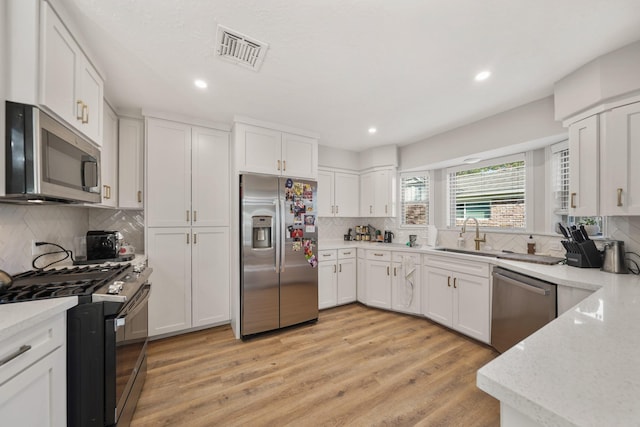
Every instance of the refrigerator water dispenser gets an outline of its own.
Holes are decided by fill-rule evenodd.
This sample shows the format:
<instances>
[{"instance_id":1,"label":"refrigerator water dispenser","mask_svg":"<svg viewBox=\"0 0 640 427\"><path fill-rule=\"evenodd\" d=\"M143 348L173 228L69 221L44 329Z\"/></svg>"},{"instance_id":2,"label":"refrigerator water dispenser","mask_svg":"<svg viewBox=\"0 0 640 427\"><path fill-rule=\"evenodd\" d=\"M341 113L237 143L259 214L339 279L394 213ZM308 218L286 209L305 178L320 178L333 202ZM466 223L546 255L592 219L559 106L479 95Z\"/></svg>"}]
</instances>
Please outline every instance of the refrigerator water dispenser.
<instances>
[{"instance_id":1,"label":"refrigerator water dispenser","mask_svg":"<svg viewBox=\"0 0 640 427\"><path fill-rule=\"evenodd\" d=\"M273 218L270 216L252 216L252 247L257 249L272 248L272 222Z\"/></svg>"}]
</instances>

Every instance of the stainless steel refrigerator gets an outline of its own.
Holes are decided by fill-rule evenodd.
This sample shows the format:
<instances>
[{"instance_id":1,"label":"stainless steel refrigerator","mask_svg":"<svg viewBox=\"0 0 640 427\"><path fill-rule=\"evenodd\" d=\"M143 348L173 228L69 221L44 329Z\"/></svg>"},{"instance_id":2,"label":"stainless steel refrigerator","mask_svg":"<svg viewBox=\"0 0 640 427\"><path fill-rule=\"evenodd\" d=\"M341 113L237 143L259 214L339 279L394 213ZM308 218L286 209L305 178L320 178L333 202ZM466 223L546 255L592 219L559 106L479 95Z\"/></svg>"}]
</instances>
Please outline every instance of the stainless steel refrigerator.
<instances>
[{"instance_id":1,"label":"stainless steel refrigerator","mask_svg":"<svg viewBox=\"0 0 640 427\"><path fill-rule=\"evenodd\" d=\"M316 182L291 178L284 178L262 175L246 175L240 175L241 247L241 333L243 337L318 319L318 280L317 239Z\"/></svg>"}]
</instances>

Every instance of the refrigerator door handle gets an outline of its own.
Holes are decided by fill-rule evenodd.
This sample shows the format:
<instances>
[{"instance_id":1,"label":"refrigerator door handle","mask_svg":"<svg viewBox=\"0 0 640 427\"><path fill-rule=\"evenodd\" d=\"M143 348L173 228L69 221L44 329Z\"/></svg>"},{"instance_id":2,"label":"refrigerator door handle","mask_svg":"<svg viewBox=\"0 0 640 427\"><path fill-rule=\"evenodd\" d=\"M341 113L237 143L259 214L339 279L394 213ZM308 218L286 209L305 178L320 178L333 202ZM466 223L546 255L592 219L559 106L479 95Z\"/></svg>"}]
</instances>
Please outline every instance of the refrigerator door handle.
<instances>
[{"instance_id":1,"label":"refrigerator door handle","mask_svg":"<svg viewBox=\"0 0 640 427\"><path fill-rule=\"evenodd\" d=\"M275 214L276 220L273 225L274 229L275 243L275 271L279 273L280 271L280 261L281 243L279 237L278 237L280 229L284 226L276 219L280 217L280 205L277 199L274 203L275 205Z\"/></svg>"},{"instance_id":2,"label":"refrigerator door handle","mask_svg":"<svg viewBox=\"0 0 640 427\"><path fill-rule=\"evenodd\" d=\"M281 273L285 271L285 243L286 239L285 232L286 234L285 217L285 201L280 199L280 216L279 220L280 228L280 246L278 251L280 255L280 271Z\"/></svg>"}]
</instances>

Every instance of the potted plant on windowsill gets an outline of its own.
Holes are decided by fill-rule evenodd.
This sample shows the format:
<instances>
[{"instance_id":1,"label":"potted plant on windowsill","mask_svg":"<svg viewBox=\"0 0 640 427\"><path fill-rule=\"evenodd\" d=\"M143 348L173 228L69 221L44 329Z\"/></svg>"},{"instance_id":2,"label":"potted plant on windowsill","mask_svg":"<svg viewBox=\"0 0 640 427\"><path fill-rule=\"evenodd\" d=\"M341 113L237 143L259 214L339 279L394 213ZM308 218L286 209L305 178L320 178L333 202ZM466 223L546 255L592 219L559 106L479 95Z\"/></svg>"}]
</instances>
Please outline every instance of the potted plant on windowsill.
<instances>
[{"instance_id":1,"label":"potted plant on windowsill","mask_svg":"<svg viewBox=\"0 0 640 427\"><path fill-rule=\"evenodd\" d=\"M578 224L584 226L585 230L589 236L595 236L599 234L600 232L600 228L595 219L593 218L585 218L581 220L580 220Z\"/></svg>"}]
</instances>

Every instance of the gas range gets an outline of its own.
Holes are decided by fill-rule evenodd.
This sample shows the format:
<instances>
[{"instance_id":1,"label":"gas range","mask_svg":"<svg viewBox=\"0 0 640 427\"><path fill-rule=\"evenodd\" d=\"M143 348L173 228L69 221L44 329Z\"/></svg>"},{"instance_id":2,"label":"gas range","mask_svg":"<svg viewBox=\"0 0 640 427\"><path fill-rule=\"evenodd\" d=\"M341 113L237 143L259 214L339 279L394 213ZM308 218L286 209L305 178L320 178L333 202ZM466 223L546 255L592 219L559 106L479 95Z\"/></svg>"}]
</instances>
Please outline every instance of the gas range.
<instances>
[{"instance_id":1,"label":"gas range","mask_svg":"<svg viewBox=\"0 0 640 427\"><path fill-rule=\"evenodd\" d=\"M108 264L95 266L69 267L47 270L31 270L14 276L12 285L8 288L0 291L0 304L72 296L78 296L78 304L105 301L124 303L130 300L147 280L152 270L143 265L128 263L124 264Z\"/></svg>"}]
</instances>

